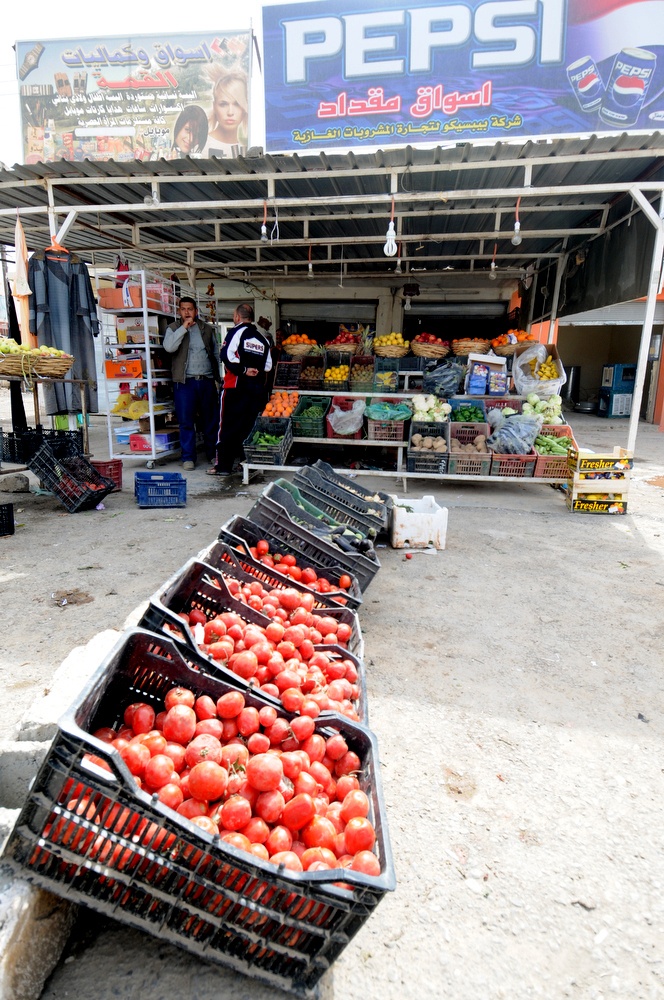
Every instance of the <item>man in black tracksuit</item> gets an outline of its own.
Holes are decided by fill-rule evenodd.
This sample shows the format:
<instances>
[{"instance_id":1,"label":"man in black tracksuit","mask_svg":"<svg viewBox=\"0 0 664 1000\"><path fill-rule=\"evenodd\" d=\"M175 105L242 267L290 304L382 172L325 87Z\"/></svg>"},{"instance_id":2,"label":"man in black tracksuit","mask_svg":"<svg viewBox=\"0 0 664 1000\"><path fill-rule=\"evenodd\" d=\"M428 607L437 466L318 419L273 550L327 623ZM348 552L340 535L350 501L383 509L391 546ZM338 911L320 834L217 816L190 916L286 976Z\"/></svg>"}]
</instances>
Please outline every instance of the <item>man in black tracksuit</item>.
<instances>
[{"instance_id":1,"label":"man in black tracksuit","mask_svg":"<svg viewBox=\"0 0 664 1000\"><path fill-rule=\"evenodd\" d=\"M231 476L234 460L243 457L243 443L249 434L258 415L264 407L267 400L266 377L272 368L271 341L253 322L254 314L251 304L244 303L236 308L233 319L236 325L229 331L221 348L220 356L225 368L225 373L221 395L220 423L215 465L207 474L219 476Z\"/></svg>"}]
</instances>

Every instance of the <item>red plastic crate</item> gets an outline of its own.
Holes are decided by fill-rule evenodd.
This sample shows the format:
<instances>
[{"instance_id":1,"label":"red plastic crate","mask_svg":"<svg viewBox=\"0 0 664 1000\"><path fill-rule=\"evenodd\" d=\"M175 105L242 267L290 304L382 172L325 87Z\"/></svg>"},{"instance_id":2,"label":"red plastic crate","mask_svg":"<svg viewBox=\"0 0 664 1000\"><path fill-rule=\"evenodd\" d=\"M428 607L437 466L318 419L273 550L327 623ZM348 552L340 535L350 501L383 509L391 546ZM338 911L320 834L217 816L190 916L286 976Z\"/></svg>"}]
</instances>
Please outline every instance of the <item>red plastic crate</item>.
<instances>
[{"instance_id":1,"label":"red plastic crate","mask_svg":"<svg viewBox=\"0 0 664 1000\"><path fill-rule=\"evenodd\" d=\"M562 480L566 480L568 476L568 455L559 456L543 455L538 454L533 477L540 478L554 478ZM572 429L569 425L543 425L540 431L541 434L558 437L571 437L574 442L573 447L577 448Z\"/></svg>"},{"instance_id":2,"label":"red plastic crate","mask_svg":"<svg viewBox=\"0 0 664 1000\"><path fill-rule=\"evenodd\" d=\"M363 439L364 433L364 428L360 427L354 434L347 435L343 435L335 433L330 423L329 416L329 412L326 418L327 438L333 438L355 440ZM354 399L341 396L335 396L331 398L330 409L335 406L345 411L350 410L355 401Z\"/></svg>"},{"instance_id":3,"label":"red plastic crate","mask_svg":"<svg viewBox=\"0 0 664 1000\"><path fill-rule=\"evenodd\" d=\"M90 464L98 471L100 475L115 482L115 491L122 491L123 464L121 459L114 459L109 461L90 460Z\"/></svg>"},{"instance_id":4,"label":"red plastic crate","mask_svg":"<svg viewBox=\"0 0 664 1000\"><path fill-rule=\"evenodd\" d=\"M533 450L529 455L506 455L493 453L490 476L497 476L519 478L524 478L533 477L535 466L537 459L537 453Z\"/></svg>"}]
</instances>

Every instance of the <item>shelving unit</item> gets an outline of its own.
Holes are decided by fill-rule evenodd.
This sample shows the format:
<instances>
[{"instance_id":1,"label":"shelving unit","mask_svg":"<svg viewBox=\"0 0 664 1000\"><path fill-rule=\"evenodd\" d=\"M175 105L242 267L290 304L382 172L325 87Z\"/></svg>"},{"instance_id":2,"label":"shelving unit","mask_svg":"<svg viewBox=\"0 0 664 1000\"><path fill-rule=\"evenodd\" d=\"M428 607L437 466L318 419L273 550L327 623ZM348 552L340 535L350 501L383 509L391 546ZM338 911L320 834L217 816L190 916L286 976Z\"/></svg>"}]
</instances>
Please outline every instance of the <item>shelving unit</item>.
<instances>
[{"instance_id":1,"label":"shelving unit","mask_svg":"<svg viewBox=\"0 0 664 1000\"><path fill-rule=\"evenodd\" d=\"M295 436L292 443L307 444L320 447L332 446L393 448L397 453L397 467L394 471L378 470L352 470L354 474L401 480L405 491L408 479L424 479L457 482L469 482L514 483L532 485L560 485L561 479L538 477L520 477L485 475L468 475L415 472L409 472L404 469L404 452L408 447L408 438L400 441L317 437L312 438ZM362 392L321 390L300 390L302 395L328 397L340 395L350 398L370 398L374 397L402 399L408 399L421 396L421 392L401 391L388 393L375 390ZM295 472L301 466L261 464L243 462L243 484L249 484L251 472ZM489 408L492 397L488 396L473 397L486 403ZM335 467L335 471L343 475L348 475L348 467ZM464 393L450 398L468 398ZM399 374L419 374L413 372Z\"/></svg>"},{"instance_id":2,"label":"shelving unit","mask_svg":"<svg viewBox=\"0 0 664 1000\"><path fill-rule=\"evenodd\" d=\"M127 271L124 289L115 288L115 273L100 275L98 279L98 292L101 314L115 316L115 339L105 338L104 348L105 354L104 367L107 392L122 383L129 383L133 390L140 386L145 386L145 398L148 404L147 416L150 430L134 432L147 435L149 446L147 451L132 451L129 445L117 445L115 431L122 425L112 423L118 415L112 413L109 404L107 414L109 455L111 459L118 458L145 461L148 469L153 468L156 461L173 457L179 453L179 446L165 449L157 448L157 421L160 416L174 412L171 391L161 399L157 399L158 386L172 386L170 370L154 366L154 353L161 347L165 328L176 316L176 289L174 283L148 271ZM106 374L106 361L113 362L129 361L132 355L141 361L141 374L111 376Z\"/></svg>"}]
</instances>

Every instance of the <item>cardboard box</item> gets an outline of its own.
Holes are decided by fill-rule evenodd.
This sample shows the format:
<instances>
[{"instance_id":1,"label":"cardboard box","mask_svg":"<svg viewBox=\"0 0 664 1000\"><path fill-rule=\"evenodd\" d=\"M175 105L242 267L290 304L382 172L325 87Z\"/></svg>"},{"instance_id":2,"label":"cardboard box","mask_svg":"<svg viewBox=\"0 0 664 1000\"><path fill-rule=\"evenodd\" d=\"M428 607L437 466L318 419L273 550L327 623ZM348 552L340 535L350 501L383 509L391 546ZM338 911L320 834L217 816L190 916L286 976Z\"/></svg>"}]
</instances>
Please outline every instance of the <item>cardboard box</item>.
<instances>
[{"instance_id":1,"label":"cardboard box","mask_svg":"<svg viewBox=\"0 0 664 1000\"><path fill-rule=\"evenodd\" d=\"M156 452L165 452L177 447L179 443L179 433L177 429L166 432L156 433L154 438ZM149 434L139 433L130 434L129 441L130 451L135 452L152 452L152 447Z\"/></svg>"},{"instance_id":2,"label":"cardboard box","mask_svg":"<svg viewBox=\"0 0 664 1000\"><path fill-rule=\"evenodd\" d=\"M105 373L107 378L112 379L121 378L128 379L141 378L143 375L143 366L141 358L126 358L105 361Z\"/></svg>"},{"instance_id":3,"label":"cardboard box","mask_svg":"<svg viewBox=\"0 0 664 1000\"><path fill-rule=\"evenodd\" d=\"M474 392L469 389L474 364L482 364L491 372L505 375L505 384L501 388L492 394L499 396L504 396L508 390L507 365L507 359L491 354L480 354L470 353L468 356L468 369L464 383L464 391L469 395L483 396L489 394L488 380L482 391Z\"/></svg>"},{"instance_id":4,"label":"cardboard box","mask_svg":"<svg viewBox=\"0 0 664 1000\"><path fill-rule=\"evenodd\" d=\"M617 496L612 500L597 500L586 497L585 495L577 496L568 493L566 502L568 509L572 512L577 512L599 514L607 514L614 515L627 513L627 503L626 498Z\"/></svg>"},{"instance_id":5,"label":"cardboard box","mask_svg":"<svg viewBox=\"0 0 664 1000\"><path fill-rule=\"evenodd\" d=\"M568 468L573 471L580 472L620 471L627 472L633 468L633 453L619 447L615 447L612 453L598 453L571 449L568 454Z\"/></svg>"},{"instance_id":6,"label":"cardboard box","mask_svg":"<svg viewBox=\"0 0 664 1000\"><path fill-rule=\"evenodd\" d=\"M112 288L108 287L99 289L99 304L102 309L110 310L139 309L143 306L141 285L131 284L128 287L129 305L126 299L123 288ZM147 300L147 308L155 311L168 312L174 314L174 301L169 287L158 283L151 283L146 286Z\"/></svg>"}]
</instances>

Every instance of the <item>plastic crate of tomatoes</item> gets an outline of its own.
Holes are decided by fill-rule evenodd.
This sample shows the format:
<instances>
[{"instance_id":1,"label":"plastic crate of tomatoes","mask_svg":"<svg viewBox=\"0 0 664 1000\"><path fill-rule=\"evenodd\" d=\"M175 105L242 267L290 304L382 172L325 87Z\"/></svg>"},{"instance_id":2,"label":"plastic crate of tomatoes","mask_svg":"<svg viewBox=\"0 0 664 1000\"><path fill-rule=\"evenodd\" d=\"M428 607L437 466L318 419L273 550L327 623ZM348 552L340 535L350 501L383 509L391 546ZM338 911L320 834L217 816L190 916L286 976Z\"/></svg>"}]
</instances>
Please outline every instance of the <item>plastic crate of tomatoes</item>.
<instances>
[{"instance_id":1,"label":"plastic crate of tomatoes","mask_svg":"<svg viewBox=\"0 0 664 1000\"><path fill-rule=\"evenodd\" d=\"M339 514L351 513L366 534L368 528L372 528L376 531L386 531L389 523L389 509L380 496L378 500L367 499L350 485L333 478L328 478L321 469L314 466L304 466L296 472L294 479L301 492L315 492L318 499L310 501L315 503L328 513L332 513L318 501L324 499L327 505L337 510Z\"/></svg>"},{"instance_id":2,"label":"plastic crate of tomatoes","mask_svg":"<svg viewBox=\"0 0 664 1000\"><path fill-rule=\"evenodd\" d=\"M48 490L52 492L69 513L74 513L95 507L109 494L117 487L114 481L103 476L84 458L74 455L57 459L49 444L43 444L27 461L28 468L35 474Z\"/></svg>"},{"instance_id":3,"label":"plastic crate of tomatoes","mask_svg":"<svg viewBox=\"0 0 664 1000\"><path fill-rule=\"evenodd\" d=\"M366 554L331 540L332 536L322 537L297 524L284 511L276 514L272 522L254 526L253 530L249 529L251 537L256 537L256 528L258 528L258 538L267 540L271 552L294 557L298 566L312 567L321 575L332 575L338 580L343 573L355 576L362 591L369 585L380 568L380 564L374 550ZM219 537L228 540L227 533L243 538L247 532L246 524L253 525L248 519L235 515L221 527Z\"/></svg>"},{"instance_id":4,"label":"plastic crate of tomatoes","mask_svg":"<svg viewBox=\"0 0 664 1000\"><path fill-rule=\"evenodd\" d=\"M314 593L314 608L337 608L341 606L356 608L362 603L362 597L356 580L348 575L342 573L346 578L344 582L349 581L347 591L328 584L330 590L323 592L315 588L319 580L318 573L315 579L311 578L310 568L305 567L305 571L300 570L299 580L287 573L291 563L284 564L283 571L278 570L280 563L275 563L269 553L269 544L260 537L260 532L257 526L253 524L256 544L249 545L240 539L235 540L235 547L228 543L218 539L199 552L196 558L220 570L229 565L236 571L241 569L251 577L276 588L292 587L303 592ZM262 550L267 544L267 549L260 555L256 546L263 541ZM301 579L304 571L305 579Z\"/></svg>"},{"instance_id":5,"label":"plastic crate of tomatoes","mask_svg":"<svg viewBox=\"0 0 664 1000\"><path fill-rule=\"evenodd\" d=\"M313 996L317 983L395 883L375 737L364 727L332 714L299 719L266 706L260 695L197 671L169 640L138 629L125 632L64 716L5 847L4 859L22 876L51 892L157 936L194 954L301 996ZM325 815L315 813L313 797L321 783ZM244 745L228 734L247 733ZM265 752L265 747L281 749L281 755Z\"/></svg>"},{"instance_id":6,"label":"plastic crate of tomatoes","mask_svg":"<svg viewBox=\"0 0 664 1000\"><path fill-rule=\"evenodd\" d=\"M323 708L342 712L366 722L368 718L362 637L357 616L348 609L313 609L313 595L300 593L292 588L269 590L257 581L246 583L193 558L152 596L139 624L147 629L164 633L202 658L203 668L227 679L232 673L246 685L258 685L263 693L297 712L304 698L304 692L314 688L323 692ZM300 663L293 673L293 658Z\"/></svg>"}]
</instances>

